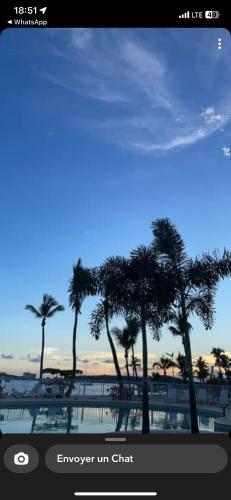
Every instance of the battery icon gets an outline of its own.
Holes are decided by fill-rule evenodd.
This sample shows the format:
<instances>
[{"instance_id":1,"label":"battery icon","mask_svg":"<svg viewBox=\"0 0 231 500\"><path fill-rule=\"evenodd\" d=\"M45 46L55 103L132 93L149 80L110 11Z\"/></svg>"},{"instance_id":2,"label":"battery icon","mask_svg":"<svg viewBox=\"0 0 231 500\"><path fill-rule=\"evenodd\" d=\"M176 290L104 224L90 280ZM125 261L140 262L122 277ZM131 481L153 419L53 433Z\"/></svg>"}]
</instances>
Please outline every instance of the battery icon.
<instances>
[{"instance_id":1,"label":"battery icon","mask_svg":"<svg viewBox=\"0 0 231 500\"><path fill-rule=\"evenodd\" d=\"M221 16L220 15L219 11L206 11L205 14L205 18L208 19L217 19Z\"/></svg>"}]
</instances>

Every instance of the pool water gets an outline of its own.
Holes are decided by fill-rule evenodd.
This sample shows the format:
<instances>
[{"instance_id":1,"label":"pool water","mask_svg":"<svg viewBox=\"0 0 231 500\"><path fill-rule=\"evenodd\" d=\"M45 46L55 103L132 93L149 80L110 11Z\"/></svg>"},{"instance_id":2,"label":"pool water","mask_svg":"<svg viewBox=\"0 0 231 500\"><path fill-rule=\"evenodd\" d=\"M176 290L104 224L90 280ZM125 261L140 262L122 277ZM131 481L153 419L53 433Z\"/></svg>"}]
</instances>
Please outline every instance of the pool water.
<instances>
[{"instance_id":1,"label":"pool water","mask_svg":"<svg viewBox=\"0 0 231 500\"><path fill-rule=\"evenodd\" d=\"M0 409L0 430L4 433L100 433L123 432L141 432L142 426L142 410L137 408L132 408L122 407L118 408L112 407L98 407L76 406L61 406L57 407L53 406L47 407L8 409ZM190 432L190 416L188 412L181 412L171 409L171 411L150 410L150 427L152 431L165 431L174 432L179 431L186 432ZM198 415L199 428L201 432L214 432L214 420L216 417L204 413Z\"/></svg>"}]
</instances>

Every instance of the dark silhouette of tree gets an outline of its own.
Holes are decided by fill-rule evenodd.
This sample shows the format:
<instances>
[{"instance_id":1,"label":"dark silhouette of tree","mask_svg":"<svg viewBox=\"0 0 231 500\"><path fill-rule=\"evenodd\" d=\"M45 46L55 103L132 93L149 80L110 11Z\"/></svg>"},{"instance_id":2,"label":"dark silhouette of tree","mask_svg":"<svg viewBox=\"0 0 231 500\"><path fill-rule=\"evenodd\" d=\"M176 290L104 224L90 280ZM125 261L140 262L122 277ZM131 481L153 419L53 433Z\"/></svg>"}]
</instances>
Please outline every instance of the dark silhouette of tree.
<instances>
[{"instance_id":1,"label":"dark silhouette of tree","mask_svg":"<svg viewBox=\"0 0 231 500\"><path fill-rule=\"evenodd\" d=\"M158 219L152 223L152 228L154 236L153 248L160 261L166 264L174 275L175 283L175 291L174 310L182 320L183 339L189 383L190 405L191 433L199 433L197 413L196 397L193 376L191 345L189 331L189 316L193 313L197 315L202 321L206 329L211 329L213 325L214 311L214 301L217 284L220 278L219 271L215 261L212 256L205 255L200 259L192 260L187 256L183 239L169 219Z\"/></svg>"},{"instance_id":2,"label":"dark silhouette of tree","mask_svg":"<svg viewBox=\"0 0 231 500\"><path fill-rule=\"evenodd\" d=\"M162 356L159 361L153 363L153 368L157 367L163 370L164 376L168 375L167 374L167 370L173 366L175 366L175 363L171 360L168 358L164 358L166 357Z\"/></svg>"},{"instance_id":3,"label":"dark silhouette of tree","mask_svg":"<svg viewBox=\"0 0 231 500\"><path fill-rule=\"evenodd\" d=\"M41 357L40 362L40 379L42 379L43 371L44 350L45 344L45 330L46 320L54 316L57 312L64 311L64 307L57 302L53 297L47 294L43 294L43 301L37 310L33 305L29 304L25 306L25 309L33 313L37 318L41 318L42 335Z\"/></svg>"},{"instance_id":4,"label":"dark silhouette of tree","mask_svg":"<svg viewBox=\"0 0 231 500\"><path fill-rule=\"evenodd\" d=\"M157 263L154 253L150 247L141 246L131 252L129 259L118 257L108 259L107 266L109 280L107 280L107 292L120 315L124 317L129 316L136 318L140 327L142 338L142 364L143 368L142 387L143 411L142 432L147 434L150 430L149 419L149 396L148 371L147 326L152 330L154 340L159 340L161 327L169 309L173 294L170 284L170 280L165 265Z\"/></svg>"},{"instance_id":5,"label":"dark silhouette of tree","mask_svg":"<svg viewBox=\"0 0 231 500\"><path fill-rule=\"evenodd\" d=\"M112 332L116 339L119 345L124 349L125 365L128 378L130 377L129 366L129 362L128 360L129 356L129 352L132 347L134 348L134 344L136 343L139 332L139 328L138 321L134 318L129 319L128 317L126 320L127 326L122 329L122 330L116 327L112 329Z\"/></svg>"},{"instance_id":6,"label":"dark silhouette of tree","mask_svg":"<svg viewBox=\"0 0 231 500\"><path fill-rule=\"evenodd\" d=\"M186 360L185 356L180 353L178 353L178 355L176 358L175 364L176 368L178 368L181 374L182 378L185 384L186 382L187 384L188 376L186 365Z\"/></svg>"},{"instance_id":7,"label":"dark silhouette of tree","mask_svg":"<svg viewBox=\"0 0 231 500\"><path fill-rule=\"evenodd\" d=\"M73 266L73 275L70 281L69 290L68 288L69 296L69 304L74 313L73 337L72 346L73 365L72 367L73 375L73 379L75 378L76 370L76 341L77 331L78 317L81 312L81 308L85 298L96 293L96 284L95 280L94 271L88 268L83 267L81 263L81 259L78 259L77 264Z\"/></svg>"},{"instance_id":8,"label":"dark silhouette of tree","mask_svg":"<svg viewBox=\"0 0 231 500\"><path fill-rule=\"evenodd\" d=\"M202 356L199 356L194 365L196 368L194 371L194 373L196 373L198 378L200 382L205 383L206 379L209 375L208 365L206 361L204 360Z\"/></svg>"},{"instance_id":9,"label":"dark silhouette of tree","mask_svg":"<svg viewBox=\"0 0 231 500\"><path fill-rule=\"evenodd\" d=\"M214 364L217 369L218 367L219 373L219 377L221 382L223 382L222 364L222 355L224 354L224 350L221 348L214 348L216 347L212 348L211 355L213 355L213 356L215 360L215 364Z\"/></svg>"},{"instance_id":10,"label":"dark silhouette of tree","mask_svg":"<svg viewBox=\"0 0 231 500\"><path fill-rule=\"evenodd\" d=\"M94 310L91 315L90 326L90 331L92 335L97 341L100 337L103 329L105 328L110 347L112 354L115 369L120 389L120 397L122 397L123 385L122 375L119 364L117 354L109 326L110 321L115 313L115 310L112 303L108 299L104 299L99 302Z\"/></svg>"}]
</instances>

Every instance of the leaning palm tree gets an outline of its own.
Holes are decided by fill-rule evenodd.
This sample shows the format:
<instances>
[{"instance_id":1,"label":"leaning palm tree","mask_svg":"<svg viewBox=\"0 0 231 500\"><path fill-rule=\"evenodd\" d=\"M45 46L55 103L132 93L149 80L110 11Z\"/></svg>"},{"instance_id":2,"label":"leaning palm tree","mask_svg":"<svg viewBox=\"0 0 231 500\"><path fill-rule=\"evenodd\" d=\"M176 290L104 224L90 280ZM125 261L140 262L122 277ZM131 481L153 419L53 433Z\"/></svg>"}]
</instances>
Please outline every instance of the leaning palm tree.
<instances>
[{"instance_id":1,"label":"leaning palm tree","mask_svg":"<svg viewBox=\"0 0 231 500\"><path fill-rule=\"evenodd\" d=\"M77 264L73 266L73 275L70 281L69 290L68 288L69 296L69 304L74 313L73 338L72 342L72 346L73 366L72 364L73 380L76 375L76 362L77 358L76 353L76 343L77 331L78 317L81 312L81 308L84 300L87 296L96 294L96 284L95 280L94 271L88 268L83 267L81 263L81 259L78 259Z\"/></svg>"},{"instance_id":2,"label":"leaning palm tree","mask_svg":"<svg viewBox=\"0 0 231 500\"><path fill-rule=\"evenodd\" d=\"M221 276L219 267L212 256L206 255L201 259L192 260L187 256L183 239L173 224L167 219L159 219L152 223L152 227L154 236L153 249L160 262L164 262L173 274L175 283L175 291L174 310L179 314L182 319L183 342L184 346L189 382L190 406L191 428L192 433L199 433L197 414L196 397L193 375L191 345L189 330L189 318L192 313L197 314L202 321L206 329L211 329L213 325L214 311L214 301L217 284Z\"/></svg>"},{"instance_id":3,"label":"leaning palm tree","mask_svg":"<svg viewBox=\"0 0 231 500\"><path fill-rule=\"evenodd\" d=\"M37 310L33 305L27 304L24 309L31 311L37 318L41 318L42 334L42 345L41 349L40 370L40 379L42 379L43 371L44 350L45 346L45 328L46 320L54 316L57 312L64 311L64 307L57 302L53 297L47 294L43 294L43 301Z\"/></svg>"},{"instance_id":4,"label":"leaning palm tree","mask_svg":"<svg viewBox=\"0 0 231 500\"><path fill-rule=\"evenodd\" d=\"M123 285L122 281L124 276L123 269L127 264L126 259L119 257L109 257L95 272L97 291L100 295L101 299L91 314L90 323L90 334L97 340L99 339L105 327L113 359L115 370L119 384L120 398L122 398L123 392L123 380L115 346L113 340L110 329L110 322L114 316L127 316L121 303L121 298L123 295L122 289Z\"/></svg>"},{"instance_id":5,"label":"leaning palm tree","mask_svg":"<svg viewBox=\"0 0 231 500\"><path fill-rule=\"evenodd\" d=\"M121 371L119 364L116 350L110 330L109 323L115 313L115 310L112 303L108 299L104 299L99 302L96 307L93 311L91 315L90 324L90 331L92 336L97 340L99 339L104 328L105 328L111 351L113 359L115 369L120 389L120 397L122 397L123 387L123 381Z\"/></svg>"},{"instance_id":6,"label":"leaning palm tree","mask_svg":"<svg viewBox=\"0 0 231 500\"><path fill-rule=\"evenodd\" d=\"M153 368L157 367L163 370L164 376L168 375L167 374L167 370L173 366L175 366L175 363L171 360L169 358L165 358L163 355L158 362L154 362L153 364Z\"/></svg>"}]
</instances>

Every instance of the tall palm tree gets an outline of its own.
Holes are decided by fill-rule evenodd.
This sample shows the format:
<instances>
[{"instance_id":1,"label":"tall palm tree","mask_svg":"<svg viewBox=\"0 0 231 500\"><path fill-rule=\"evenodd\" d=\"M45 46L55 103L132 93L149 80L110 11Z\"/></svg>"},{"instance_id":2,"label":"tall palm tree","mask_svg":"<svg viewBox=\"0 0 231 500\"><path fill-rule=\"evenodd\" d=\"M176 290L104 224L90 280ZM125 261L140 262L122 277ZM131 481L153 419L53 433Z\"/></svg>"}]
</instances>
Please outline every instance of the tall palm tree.
<instances>
[{"instance_id":1,"label":"tall palm tree","mask_svg":"<svg viewBox=\"0 0 231 500\"><path fill-rule=\"evenodd\" d=\"M76 375L76 362L77 358L76 353L76 341L77 333L78 317L81 312L81 308L84 301L87 296L96 294L96 285L95 281L94 270L87 268L83 267L81 263L81 259L78 259L77 264L73 266L73 273L68 290L69 294L69 304L74 313L73 338L72 342L72 346L73 366L72 364L73 380Z\"/></svg>"},{"instance_id":2,"label":"tall palm tree","mask_svg":"<svg viewBox=\"0 0 231 500\"><path fill-rule=\"evenodd\" d=\"M148 372L148 357L147 334L147 328L150 327L154 340L159 340L160 330L170 305L172 297L172 291L169 278L164 265L157 262L152 248L142 245L131 252L130 257L127 261L122 270L123 281L118 280L119 296L119 301L124 309L128 313L136 317L141 329L142 339L142 365L143 369L142 384L143 420L142 421L142 433L150 433L149 410L149 395Z\"/></svg>"},{"instance_id":3,"label":"tall palm tree","mask_svg":"<svg viewBox=\"0 0 231 500\"><path fill-rule=\"evenodd\" d=\"M194 373L196 373L199 379L200 383L205 383L205 381L209 374L208 365L206 361L204 360L202 356L199 356L195 363L196 370L195 368Z\"/></svg>"},{"instance_id":4,"label":"tall palm tree","mask_svg":"<svg viewBox=\"0 0 231 500\"><path fill-rule=\"evenodd\" d=\"M124 349L125 365L128 378L130 377L129 368L129 364L128 360L129 356L129 352L136 342L139 332L139 328L138 321L134 318L127 318L126 320L127 326L121 330L122 329L116 328L116 327L111 330L113 334L117 340L118 344Z\"/></svg>"},{"instance_id":5,"label":"tall palm tree","mask_svg":"<svg viewBox=\"0 0 231 500\"><path fill-rule=\"evenodd\" d=\"M159 339L159 329L163 322L172 299L173 291L170 285L169 277L164 264L160 264L156 261L154 251L149 247L141 246L131 252L129 260L121 257L109 258L102 267L99 274L101 284L100 288L101 294L107 302L108 312L112 306L111 314L116 314L124 317L128 316L135 317L140 325L142 336L142 361L143 367L142 388L143 410L142 433L150 433L149 414L148 359L147 336L147 329L148 325L152 329L154 339ZM92 333L97 332L93 320L93 326Z\"/></svg>"},{"instance_id":6,"label":"tall palm tree","mask_svg":"<svg viewBox=\"0 0 231 500\"><path fill-rule=\"evenodd\" d=\"M101 295L101 299L91 314L90 325L90 333L97 341L100 337L103 329L105 328L110 347L112 354L115 369L120 389L120 397L122 397L123 391L123 380L113 339L110 330L109 324L114 315L120 315L121 311L121 308L117 300L118 287L117 283L120 271L119 263L121 263L124 259L116 258L108 258L103 265L98 268L95 273L97 292Z\"/></svg>"},{"instance_id":7,"label":"tall palm tree","mask_svg":"<svg viewBox=\"0 0 231 500\"><path fill-rule=\"evenodd\" d=\"M154 362L153 364L153 368L158 367L163 370L164 376L168 375L167 374L167 370L173 366L175 366L175 363L171 360L169 358L165 358L163 355L158 362Z\"/></svg>"},{"instance_id":8,"label":"tall palm tree","mask_svg":"<svg viewBox=\"0 0 231 500\"><path fill-rule=\"evenodd\" d=\"M169 219L158 219L152 223L152 228L154 237L153 248L160 261L166 263L173 274L175 282L175 291L174 310L179 314L182 319L183 340L189 381L190 407L191 429L192 433L199 433L197 414L196 397L193 375L191 344L189 332L189 316L193 313L197 314L204 324L205 328L209 329L213 326L214 308L214 302L216 287L220 277L219 270L215 261L212 257L206 255L201 259L192 260L187 256L183 239Z\"/></svg>"},{"instance_id":9,"label":"tall palm tree","mask_svg":"<svg viewBox=\"0 0 231 500\"><path fill-rule=\"evenodd\" d=\"M43 371L44 350L45 346L45 328L46 320L54 316L57 312L64 311L64 307L57 302L53 297L47 294L43 294L43 301L37 310L33 305L29 304L25 306L25 309L33 313L37 318L41 318L42 335L41 357L40 362L40 379L42 379Z\"/></svg>"},{"instance_id":10,"label":"tall palm tree","mask_svg":"<svg viewBox=\"0 0 231 500\"><path fill-rule=\"evenodd\" d=\"M113 340L110 330L109 323L112 318L114 314L113 304L106 299L99 302L94 310L91 315L90 326L90 331L93 337L97 340L100 338L102 331L105 326L107 336L112 354L115 369L120 389L120 397L122 397L123 385L123 381L121 371L118 360L117 354Z\"/></svg>"}]
</instances>

